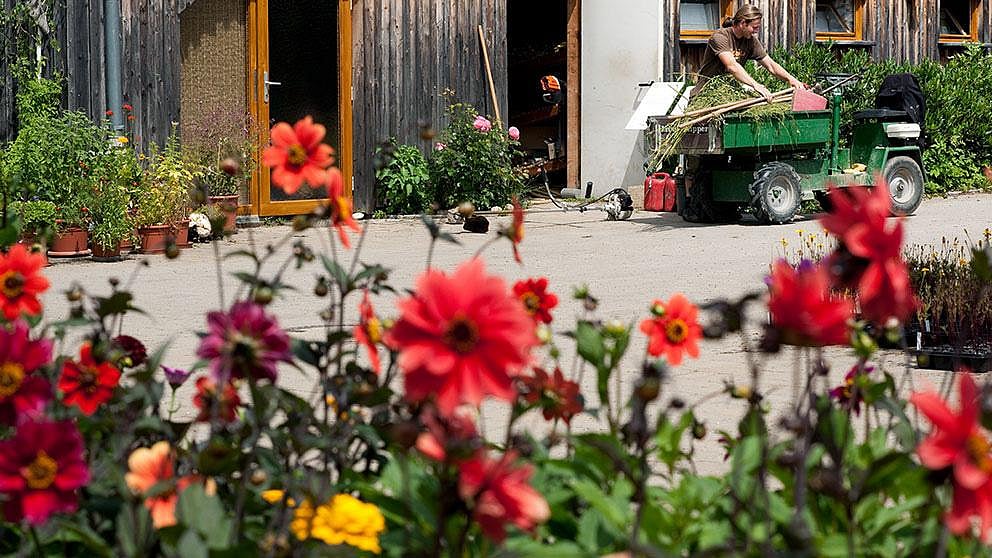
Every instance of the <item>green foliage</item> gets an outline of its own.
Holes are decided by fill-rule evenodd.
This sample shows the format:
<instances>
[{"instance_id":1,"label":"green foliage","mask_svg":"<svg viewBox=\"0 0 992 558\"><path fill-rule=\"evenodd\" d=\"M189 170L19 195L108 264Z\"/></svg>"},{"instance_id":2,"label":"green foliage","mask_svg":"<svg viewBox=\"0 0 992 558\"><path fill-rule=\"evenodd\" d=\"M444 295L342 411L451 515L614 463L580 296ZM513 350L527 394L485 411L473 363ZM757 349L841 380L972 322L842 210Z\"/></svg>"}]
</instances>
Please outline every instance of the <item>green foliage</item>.
<instances>
[{"instance_id":1,"label":"green foliage","mask_svg":"<svg viewBox=\"0 0 992 558\"><path fill-rule=\"evenodd\" d=\"M428 168L428 161L417 147L410 145L396 145L395 140L386 145L376 149L376 158L386 163L375 172L379 188L377 194L379 201L376 205L387 214L393 215L422 213L428 210L435 197Z\"/></svg>"},{"instance_id":2,"label":"green foliage","mask_svg":"<svg viewBox=\"0 0 992 558\"><path fill-rule=\"evenodd\" d=\"M253 139L253 128L250 116L241 111L224 107L206 111L195 123L182 130L182 155L196 176L206 188L206 194L210 196L221 196L238 195L246 184L257 165L254 156L257 146ZM222 169L223 163L228 158L238 166L235 172L229 172Z\"/></svg>"},{"instance_id":3,"label":"green foliage","mask_svg":"<svg viewBox=\"0 0 992 558\"><path fill-rule=\"evenodd\" d=\"M17 215L21 224L22 233L33 234L43 234L54 229L56 225L57 213L55 204L49 201L35 200L28 201L13 201L8 206L8 215Z\"/></svg>"},{"instance_id":4,"label":"green foliage","mask_svg":"<svg viewBox=\"0 0 992 558\"><path fill-rule=\"evenodd\" d=\"M873 61L864 50L851 49L838 52L833 46L807 43L789 49L777 48L771 55L798 79L812 84L817 73L857 73L861 77L847 88L842 105L842 121L845 129L851 126L853 112L874 107L875 95L885 75L904 72L913 73L920 81L927 104L925 127L930 146L924 151L924 171L927 177L926 189L929 194L940 194L950 191L989 187L989 182L981 173L982 166L992 164L992 103L987 102L992 96L992 55L986 54L979 45L971 45L944 65L928 60L915 64L898 64L891 61ZM769 73L757 71L754 76L768 86L778 81Z\"/></svg>"},{"instance_id":5,"label":"green foliage","mask_svg":"<svg viewBox=\"0 0 992 558\"><path fill-rule=\"evenodd\" d=\"M167 142L165 149L161 151L154 149L140 183L136 208L136 222L139 226L161 224L173 225L188 216L194 179L194 166L182 158L178 137L173 133Z\"/></svg>"},{"instance_id":6,"label":"green foliage","mask_svg":"<svg viewBox=\"0 0 992 558\"><path fill-rule=\"evenodd\" d=\"M523 190L522 178L513 171L512 159L518 143L510 139L506 132L494 126L488 133L475 129L473 125L479 113L473 106L456 102L448 107L449 125L439 134L437 140L443 147L434 151L430 158L429 167L430 176L436 190L435 199L443 208L450 208L464 201L470 201L480 208L504 205Z\"/></svg>"}]
</instances>

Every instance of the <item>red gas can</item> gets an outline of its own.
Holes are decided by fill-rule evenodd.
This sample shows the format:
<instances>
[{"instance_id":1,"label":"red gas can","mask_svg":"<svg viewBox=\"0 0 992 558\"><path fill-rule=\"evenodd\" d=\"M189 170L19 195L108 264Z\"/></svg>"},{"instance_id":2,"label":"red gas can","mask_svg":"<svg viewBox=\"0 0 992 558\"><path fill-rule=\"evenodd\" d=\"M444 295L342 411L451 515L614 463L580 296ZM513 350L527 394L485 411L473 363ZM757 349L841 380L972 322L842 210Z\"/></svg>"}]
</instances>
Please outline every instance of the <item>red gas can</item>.
<instances>
[{"instance_id":1,"label":"red gas can","mask_svg":"<svg viewBox=\"0 0 992 558\"><path fill-rule=\"evenodd\" d=\"M668 173L660 172L648 176L645 180L644 185L644 208L648 211L676 211L676 182Z\"/></svg>"}]
</instances>

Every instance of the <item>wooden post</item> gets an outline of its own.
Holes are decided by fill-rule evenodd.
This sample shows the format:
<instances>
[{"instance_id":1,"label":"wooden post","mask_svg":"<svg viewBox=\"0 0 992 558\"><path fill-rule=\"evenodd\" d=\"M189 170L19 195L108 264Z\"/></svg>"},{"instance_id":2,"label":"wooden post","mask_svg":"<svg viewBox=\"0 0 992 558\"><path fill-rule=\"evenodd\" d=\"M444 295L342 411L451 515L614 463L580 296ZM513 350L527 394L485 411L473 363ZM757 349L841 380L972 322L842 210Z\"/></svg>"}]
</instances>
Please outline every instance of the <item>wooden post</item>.
<instances>
[{"instance_id":1,"label":"wooden post","mask_svg":"<svg viewBox=\"0 0 992 558\"><path fill-rule=\"evenodd\" d=\"M566 56L567 60L566 85L566 187L578 188L580 183L581 127L580 115L581 111L581 83L580 79L581 47L580 35L581 25L581 0L568 0L568 5L566 39Z\"/></svg>"},{"instance_id":2,"label":"wooden post","mask_svg":"<svg viewBox=\"0 0 992 558\"><path fill-rule=\"evenodd\" d=\"M495 119L498 126L502 128L502 121L494 83L490 61L488 53L487 45L482 25L480 24L478 28L479 37L486 71L491 98L494 108Z\"/></svg>"}]
</instances>

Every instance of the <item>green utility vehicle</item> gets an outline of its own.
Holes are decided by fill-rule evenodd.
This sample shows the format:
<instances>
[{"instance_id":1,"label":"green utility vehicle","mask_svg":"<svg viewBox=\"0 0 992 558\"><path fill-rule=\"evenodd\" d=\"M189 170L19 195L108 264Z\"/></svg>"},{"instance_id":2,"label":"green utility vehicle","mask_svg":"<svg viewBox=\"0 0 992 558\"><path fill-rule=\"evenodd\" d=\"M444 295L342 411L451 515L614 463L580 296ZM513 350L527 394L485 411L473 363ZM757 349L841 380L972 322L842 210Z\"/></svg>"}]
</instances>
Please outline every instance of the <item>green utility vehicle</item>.
<instances>
[{"instance_id":1,"label":"green utility vehicle","mask_svg":"<svg viewBox=\"0 0 992 558\"><path fill-rule=\"evenodd\" d=\"M681 164L674 174L678 196L678 210L685 220L707 222L735 222L746 207L761 221L767 223L787 223L793 219L803 200L817 199L826 209L828 185L874 184L876 174L888 183L892 198L892 212L897 215L911 215L920 204L924 189L921 147L921 129L903 110L875 109L856 113L845 146L841 148L840 123L842 91L839 87L832 92L829 109L786 113L780 117L760 120L729 114L683 131L684 135L675 150ZM654 116L648 123L656 141L675 129L675 118Z\"/></svg>"}]
</instances>

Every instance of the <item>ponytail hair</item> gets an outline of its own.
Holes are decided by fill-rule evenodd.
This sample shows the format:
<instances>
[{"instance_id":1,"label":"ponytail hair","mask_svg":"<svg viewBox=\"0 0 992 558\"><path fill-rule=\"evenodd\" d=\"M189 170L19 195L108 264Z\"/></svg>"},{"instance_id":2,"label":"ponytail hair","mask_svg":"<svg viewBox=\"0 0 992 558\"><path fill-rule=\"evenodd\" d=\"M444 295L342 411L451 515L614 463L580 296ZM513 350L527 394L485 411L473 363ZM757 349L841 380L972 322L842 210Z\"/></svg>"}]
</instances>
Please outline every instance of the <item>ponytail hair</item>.
<instances>
[{"instance_id":1,"label":"ponytail hair","mask_svg":"<svg viewBox=\"0 0 992 558\"><path fill-rule=\"evenodd\" d=\"M724 27L728 27L742 22L746 22L748 23L762 18L763 16L762 11L756 6L750 4L746 4L738 9L732 18L729 17L725 19L722 25Z\"/></svg>"}]
</instances>

